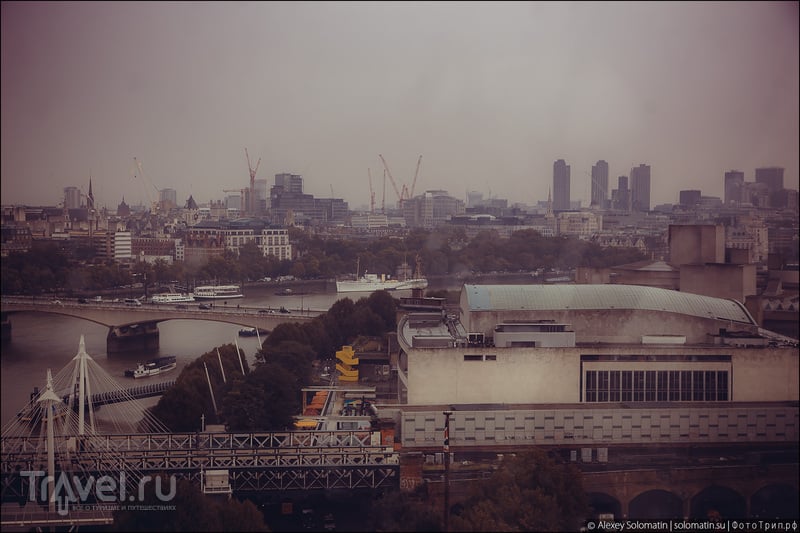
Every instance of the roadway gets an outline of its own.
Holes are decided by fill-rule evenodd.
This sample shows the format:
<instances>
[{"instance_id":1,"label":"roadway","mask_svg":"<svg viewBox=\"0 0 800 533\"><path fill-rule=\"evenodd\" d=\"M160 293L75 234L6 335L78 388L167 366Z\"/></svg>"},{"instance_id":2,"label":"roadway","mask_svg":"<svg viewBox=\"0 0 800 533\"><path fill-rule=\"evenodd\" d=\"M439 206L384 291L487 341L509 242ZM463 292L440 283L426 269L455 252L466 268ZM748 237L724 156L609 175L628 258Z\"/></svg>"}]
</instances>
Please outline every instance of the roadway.
<instances>
[{"instance_id":1,"label":"roadway","mask_svg":"<svg viewBox=\"0 0 800 533\"><path fill-rule=\"evenodd\" d=\"M124 325L158 322L175 319L206 320L231 323L270 330L280 323L306 321L328 311L309 309L288 309L289 312L282 312L278 309L209 302L211 309L200 309L201 302L178 304L158 304L144 303L138 306L127 304L123 301L101 301L87 300L83 304L76 299L59 299L32 297L0 297L0 310L4 315L19 312L39 312L64 315L85 319L110 327Z\"/></svg>"}]
</instances>

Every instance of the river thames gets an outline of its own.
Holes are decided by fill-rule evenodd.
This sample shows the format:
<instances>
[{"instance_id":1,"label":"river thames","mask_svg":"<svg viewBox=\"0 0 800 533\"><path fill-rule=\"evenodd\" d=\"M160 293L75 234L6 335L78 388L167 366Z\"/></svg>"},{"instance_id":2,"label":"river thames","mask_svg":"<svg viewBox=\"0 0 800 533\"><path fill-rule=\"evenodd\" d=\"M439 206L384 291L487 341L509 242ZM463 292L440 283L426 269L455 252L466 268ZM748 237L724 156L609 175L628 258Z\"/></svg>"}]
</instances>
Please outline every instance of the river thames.
<instances>
[{"instance_id":1,"label":"river thames","mask_svg":"<svg viewBox=\"0 0 800 533\"><path fill-rule=\"evenodd\" d=\"M54 375L69 363L78 352L80 336L84 336L87 353L114 379L124 388L133 386L135 380L123 376L125 370L134 368L138 362L166 355L177 356L178 367L167 374L146 379L147 383L175 380L183 367L201 355L221 345L237 342L251 365L258 347L258 337L238 337L239 325L212 321L190 320L171 320L159 323L160 345L158 351L106 354L107 327L81 319L43 313L25 313L11 314L12 331L11 341L3 345L0 363L2 410L2 423L4 427L27 402L34 387L42 389L46 381L46 372L49 368ZM295 314L318 314L327 310L337 301L346 297L354 301L369 296L369 293L338 293L331 291L285 296L275 295L283 287L268 285L264 286L245 287L245 297L227 302L228 306L237 304L249 307L267 307L275 309L284 306ZM411 290L392 292L395 298L411 295ZM155 404L157 398L142 401L146 405Z\"/></svg>"}]
</instances>

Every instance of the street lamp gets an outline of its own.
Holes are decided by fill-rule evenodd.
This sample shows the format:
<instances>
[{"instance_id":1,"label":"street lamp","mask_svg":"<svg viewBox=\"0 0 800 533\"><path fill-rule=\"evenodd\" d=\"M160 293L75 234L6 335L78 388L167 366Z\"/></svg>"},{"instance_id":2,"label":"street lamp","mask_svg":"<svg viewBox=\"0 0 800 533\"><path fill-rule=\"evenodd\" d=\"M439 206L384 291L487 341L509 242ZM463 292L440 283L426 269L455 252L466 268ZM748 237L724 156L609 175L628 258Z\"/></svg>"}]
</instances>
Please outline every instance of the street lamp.
<instances>
[{"instance_id":1,"label":"street lamp","mask_svg":"<svg viewBox=\"0 0 800 533\"><path fill-rule=\"evenodd\" d=\"M444 457L444 484L444 531L449 531L449 457L450 453L449 440L449 432L450 416L452 415L452 411L443 411L445 419L443 447Z\"/></svg>"}]
</instances>

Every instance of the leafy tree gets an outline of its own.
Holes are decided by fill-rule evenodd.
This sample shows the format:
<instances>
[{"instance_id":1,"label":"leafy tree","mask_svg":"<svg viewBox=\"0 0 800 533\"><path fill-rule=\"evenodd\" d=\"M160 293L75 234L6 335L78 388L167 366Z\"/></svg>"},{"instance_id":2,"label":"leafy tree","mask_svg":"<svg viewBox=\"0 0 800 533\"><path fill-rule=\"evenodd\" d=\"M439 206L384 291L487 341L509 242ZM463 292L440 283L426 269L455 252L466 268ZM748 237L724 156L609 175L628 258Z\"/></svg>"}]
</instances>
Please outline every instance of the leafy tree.
<instances>
[{"instance_id":1,"label":"leafy tree","mask_svg":"<svg viewBox=\"0 0 800 533\"><path fill-rule=\"evenodd\" d=\"M241 502L235 499L222 502L213 499L202 494L199 488L189 481L181 478L176 484L174 496L167 502L157 496L155 480L144 485L144 500L136 503L146 507L153 506L153 510L114 510L114 522L112 527L113 531L153 531L157 532L178 531L269 531L258 508L250 501ZM161 475L159 494L168 495L171 491L169 478L165 475Z\"/></svg>"},{"instance_id":2,"label":"leafy tree","mask_svg":"<svg viewBox=\"0 0 800 533\"><path fill-rule=\"evenodd\" d=\"M467 531L577 531L583 520L589 514L589 508L581 482L580 473L573 465L558 464L540 449L505 459L501 467L488 479L477 483L460 516L451 516L452 529Z\"/></svg>"},{"instance_id":3,"label":"leafy tree","mask_svg":"<svg viewBox=\"0 0 800 533\"><path fill-rule=\"evenodd\" d=\"M411 494L398 491L391 491L372 501L368 520L373 531L399 532L408 531L424 531L433 532L444 531L440 512L420 499L420 495L416 493Z\"/></svg>"},{"instance_id":4,"label":"leafy tree","mask_svg":"<svg viewBox=\"0 0 800 533\"><path fill-rule=\"evenodd\" d=\"M156 405L150 408L153 415L162 422L172 431L196 431L200 425L201 416L205 416L206 423L218 423L220 420L215 411L206 375L206 366L214 393L214 399L219 409L223 404L225 397L233 387L236 375L241 376L241 365L248 371L247 361L242 354L241 364L234 345L228 344L214 349L204 354L184 368L178 377L174 386L167 390ZM225 376L231 382L227 384L223 382L220 366L220 359L222 360Z\"/></svg>"}]
</instances>

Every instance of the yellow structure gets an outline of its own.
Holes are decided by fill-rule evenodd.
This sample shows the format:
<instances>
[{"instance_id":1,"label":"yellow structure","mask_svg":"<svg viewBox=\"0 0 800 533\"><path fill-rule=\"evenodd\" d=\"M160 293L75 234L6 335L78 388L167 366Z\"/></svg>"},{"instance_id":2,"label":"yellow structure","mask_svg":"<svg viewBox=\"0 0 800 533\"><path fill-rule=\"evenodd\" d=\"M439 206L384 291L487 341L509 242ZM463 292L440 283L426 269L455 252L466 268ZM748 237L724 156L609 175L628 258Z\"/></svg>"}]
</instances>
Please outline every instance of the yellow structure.
<instances>
[{"instance_id":1,"label":"yellow structure","mask_svg":"<svg viewBox=\"0 0 800 533\"><path fill-rule=\"evenodd\" d=\"M355 357L355 353L352 346L346 344L342 349L336 352L336 359L341 362L337 362L336 367L340 374L339 379L340 381L357 382L359 378L358 369L359 360Z\"/></svg>"}]
</instances>

